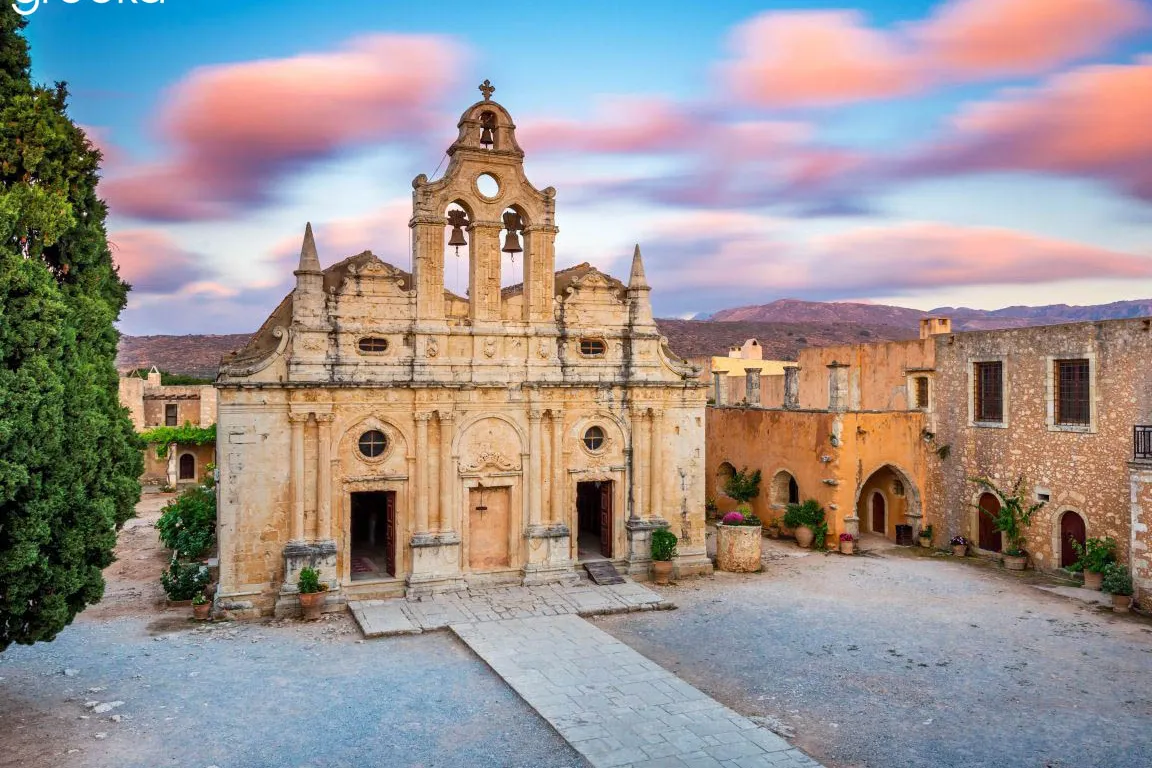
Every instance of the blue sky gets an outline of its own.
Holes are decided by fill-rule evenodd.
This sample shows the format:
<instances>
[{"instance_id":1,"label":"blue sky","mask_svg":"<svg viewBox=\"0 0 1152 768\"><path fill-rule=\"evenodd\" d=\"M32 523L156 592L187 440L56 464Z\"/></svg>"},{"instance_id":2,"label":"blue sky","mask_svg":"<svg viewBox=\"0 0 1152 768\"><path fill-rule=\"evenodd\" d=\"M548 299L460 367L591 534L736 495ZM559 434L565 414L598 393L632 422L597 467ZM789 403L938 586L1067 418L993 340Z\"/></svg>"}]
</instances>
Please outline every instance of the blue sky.
<instances>
[{"instance_id":1,"label":"blue sky","mask_svg":"<svg viewBox=\"0 0 1152 768\"><path fill-rule=\"evenodd\" d=\"M1152 13L1144 0L942 0L938 2L638 3L607 2L434 6L352 0L334 4L288 0L172 0L150 5L42 0L27 28L37 79L70 83L73 114L106 152L104 193L111 207L109 228L123 274L136 286L120 326L127 333L243 332L256 328L290 285L291 259L306 220L315 223L324 264L367 248L406 269L410 180L437 167L479 82L490 77L518 125L534 184L557 187L558 266L585 261L622 273L633 242L643 246L658 315L683 315L785 297L882 301L918 307L1060 302L1091 303L1152 296Z\"/></svg>"}]
</instances>

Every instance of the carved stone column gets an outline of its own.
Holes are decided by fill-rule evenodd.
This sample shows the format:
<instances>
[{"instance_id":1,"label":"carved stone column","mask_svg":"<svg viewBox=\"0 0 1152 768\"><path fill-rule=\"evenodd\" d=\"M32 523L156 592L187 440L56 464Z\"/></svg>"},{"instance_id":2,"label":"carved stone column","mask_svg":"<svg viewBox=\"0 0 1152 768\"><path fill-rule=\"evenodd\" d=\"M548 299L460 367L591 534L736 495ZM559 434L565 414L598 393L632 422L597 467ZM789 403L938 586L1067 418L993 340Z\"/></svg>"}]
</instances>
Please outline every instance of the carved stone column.
<instances>
[{"instance_id":1,"label":"carved stone column","mask_svg":"<svg viewBox=\"0 0 1152 768\"><path fill-rule=\"evenodd\" d=\"M644 469L648 462L644 452L644 445L643 434L646 426L642 409L634 406L632 410L630 421L631 433L631 452L632 478L631 482L632 500L631 518L640 519L646 516L646 509L645 502L646 490L645 486L647 475Z\"/></svg>"},{"instance_id":2,"label":"carved stone column","mask_svg":"<svg viewBox=\"0 0 1152 768\"><path fill-rule=\"evenodd\" d=\"M761 368L756 368L750 367L745 369L746 381L746 394L745 398L748 405L756 407L761 406L761 379L760 381Z\"/></svg>"},{"instance_id":3,"label":"carved stone column","mask_svg":"<svg viewBox=\"0 0 1152 768\"><path fill-rule=\"evenodd\" d=\"M662 489L663 477L663 422L664 412L660 409L652 409L650 425L650 472L649 517L663 517L663 507Z\"/></svg>"},{"instance_id":4,"label":"carved stone column","mask_svg":"<svg viewBox=\"0 0 1152 768\"><path fill-rule=\"evenodd\" d=\"M470 315L473 321L483 321L499 322L501 317L501 307L500 270L501 264L500 233L504 225L500 222L476 221L469 229L471 236L469 275L470 295L469 293Z\"/></svg>"},{"instance_id":5,"label":"carved stone column","mask_svg":"<svg viewBox=\"0 0 1152 768\"><path fill-rule=\"evenodd\" d=\"M290 482L292 505L292 515L290 519L290 541L304 543L305 482L304 459L304 428L309 414L291 413L288 416L290 423Z\"/></svg>"},{"instance_id":6,"label":"carved stone column","mask_svg":"<svg viewBox=\"0 0 1152 768\"><path fill-rule=\"evenodd\" d=\"M318 522L317 527L317 538L324 540L333 539L332 526L331 503L332 499L331 476L331 427L334 417L331 413L316 414L317 426L317 468L316 505Z\"/></svg>"},{"instance_id":7,"label":"carved stone column","mask_svg":"<svg viewBox=\"0 0 1152 768\"><path fill-rule=\"evenodd\" d=\"M531 409L528 414L529 422L529 464L528 487L529 525L534 528L540 525L541 521L542 504L541 491L543 477L541 469L542 434L542 424L543 412L538 409Z\"/></svg>"},{"instance_id":8,"label":"carved stone column","mask_svg":"<svg viewBox=\"0 0 1152 768\"><path fill-rule=\"evenodd\" d=\"M440 428L440 478L439 482L440 516L438 527L439 531L453 531L459 528L456 518L458 505L454 501L453 497L454 477L454 469L451 457L451 448L454 430L454 412L441 409L438 413Z\"/></svg>"},{"instance_id":9,"label":"carved stone column","mask_svg":"<svg viewBox=\"0 0 1152 768\"><path fill-rule=\"evenodd\" d=\"M431 417L431 412L415 413L416 429L416 441L415 452L416 458L414 466L415 472L413 483L415 518L414 522L416 534L427 533L429 529L428 466L428 423Z\"/></svg>"},{"instance_id":10,"label":"carved stone column","mask_svg":"<svg viewBox=\"0 0 1152 768\"><path fill-rule=\"evenodd\" d=\"M714 395L713 399L715 407L721 407L726 405L727 397L727 387L726 374L722 372L712 371Z\"/></svg>"},{"instance_id":11,"label":"carved stone column","mask_svg":"<svg viewBox=\"0 0 1152 768\"><path fill-rule=\"evenodd\" d=\"M565 512L563 506L563 487L564 473L563 450L563 412L557 409L551 409L552 433L550 505L550 517L549 522L554 525L565 522Z\"/></svg>"},{"instance_id":12,"label":"carved stone column","mask_svg":"<svg viewBox=\"0 0 1152 768\"><path fill-rule=\"evenodd\" d=\"M799 366L789 366L784 369L784 398L783 407L786 409L795 409L799 407L799 374L800 370Z\"/></svg>"}]
</instances>

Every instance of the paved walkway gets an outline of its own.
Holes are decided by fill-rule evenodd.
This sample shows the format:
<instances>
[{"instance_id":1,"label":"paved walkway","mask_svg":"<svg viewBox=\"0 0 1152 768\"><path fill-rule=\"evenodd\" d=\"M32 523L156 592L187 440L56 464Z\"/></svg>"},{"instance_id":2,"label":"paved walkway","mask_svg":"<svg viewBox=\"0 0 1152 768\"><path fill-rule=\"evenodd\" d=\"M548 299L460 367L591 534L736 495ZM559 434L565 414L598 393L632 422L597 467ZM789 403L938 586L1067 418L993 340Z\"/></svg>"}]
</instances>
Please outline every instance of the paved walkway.
<instances>
[{"instance_id":1,"label":"paved walkway","mask_svg":"<svg viewBox=\"0 0 1152 768\"><path fill-rule=\"evenodd\" d=\"M483 622L519 618L570 615L601 615L673 608L662 596L633 581L612 585L596 585L587 579L572 584L504 587L469 590L409 599L349 601L349 607L365 636L369 638L444 629L453 624Z\"/></svg>"},{"instance_id":2,"label":"paved walkway","mask_svg":"<svg viewBox=\"0 0 1152 768\"><path fill-rule=\"evenodd\" d=\"M772 732L765 730L707 696L606 633L574 615L453 623L450 628L597 768L748 768L763 766L797 768L820 765Z\"/></svg>"}]
</instances>

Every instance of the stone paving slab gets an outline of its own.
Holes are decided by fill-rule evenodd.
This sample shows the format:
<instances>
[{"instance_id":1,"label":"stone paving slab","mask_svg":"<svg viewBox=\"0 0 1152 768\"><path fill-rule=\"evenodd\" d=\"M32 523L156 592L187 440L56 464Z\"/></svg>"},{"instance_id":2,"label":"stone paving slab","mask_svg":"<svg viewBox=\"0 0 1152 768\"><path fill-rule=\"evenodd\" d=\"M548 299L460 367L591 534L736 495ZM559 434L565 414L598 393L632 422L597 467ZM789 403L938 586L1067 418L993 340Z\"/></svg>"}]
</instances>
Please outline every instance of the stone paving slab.
<instances>
[{"instance_id":1,"label":"stone paving slab","mask_svg":"<svg viewBox=\"0 0 1152 768\"><path fill-rule=\"evenodd\" d=\"M808 768L821 765L776 735L731 710L578 616L559 616L452 624L450 628L571 744L598 768L761 768Z\"/></svg>"},{"instance_id":2,"label":"stone paving slab","mask_svg":"<svg viewBox=\"0 0 1152 768\"><path fill-rule=\"evenodd\" d=\"M367 638L445 629L454 624L546 616L577 615L584 616L670 609L676 607L657 593L633 581L610 585L598 585L584 579L574 583L527 586L490 587L414 598L349 601L348 605Z\"/></svg>"}]
</instances>

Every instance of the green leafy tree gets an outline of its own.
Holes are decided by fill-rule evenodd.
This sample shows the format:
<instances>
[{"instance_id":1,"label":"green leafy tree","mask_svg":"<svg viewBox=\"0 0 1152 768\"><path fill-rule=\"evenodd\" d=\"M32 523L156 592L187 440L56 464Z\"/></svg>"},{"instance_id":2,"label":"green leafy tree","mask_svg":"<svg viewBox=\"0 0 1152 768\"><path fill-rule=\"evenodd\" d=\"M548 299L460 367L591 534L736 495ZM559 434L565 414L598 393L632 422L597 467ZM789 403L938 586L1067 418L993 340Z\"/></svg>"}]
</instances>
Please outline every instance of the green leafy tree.
<instances>
[{"instance_id":1,"label":"green leafy tree","mask_svg":"<svg viewBox=\"0 0 1152 768\"><path fill-rule=\"evenodd\" d=\"M104 224L106 209L96 192L100 154L67 115L67 90L62 83L50 88L33 85L22 18L7 4L0 6L0 651L12 644L50 640L87 605L101 600L104 588L101 571L112 562L117 529L129 518L138 499L143 447L118 399L115 357L118 335L113 324L123 307L129 286L119 279L109 251Z\"/></svg>"},{"instance_id":2,"label":"green leafy tree","mask_svg":"<svg viewBox=\"0 0 1152 768\"><path fill-rule=\"evenodd\" d=\"M1023 530L1030 526L1033 514L1044 506L1046 502L1039 502L1029 505L1025 502L1025 479L1020 475L1010 489L1001 489L991 479L984 477L970 478L970 481L994 494L1000 502L999 513L993 514L982 507L978 507L982 513L990 518L995 528L1003 534L1006 546L1005 555L1020 556L1026 554L1024 547L1026 540Z\"/></svg>"},{"instance_id":3,"label":"green leafy tree","mask_svg":"<svg viewBox=\"0 0 1152 768\"><path fill-rule=\"evenodd\" d=\"M762 476L760 469L750 472L746 467L742 470L736 471L726 480L723 493L740 504L746 504L759 495Z\"/></svg>"}]
</instances>

